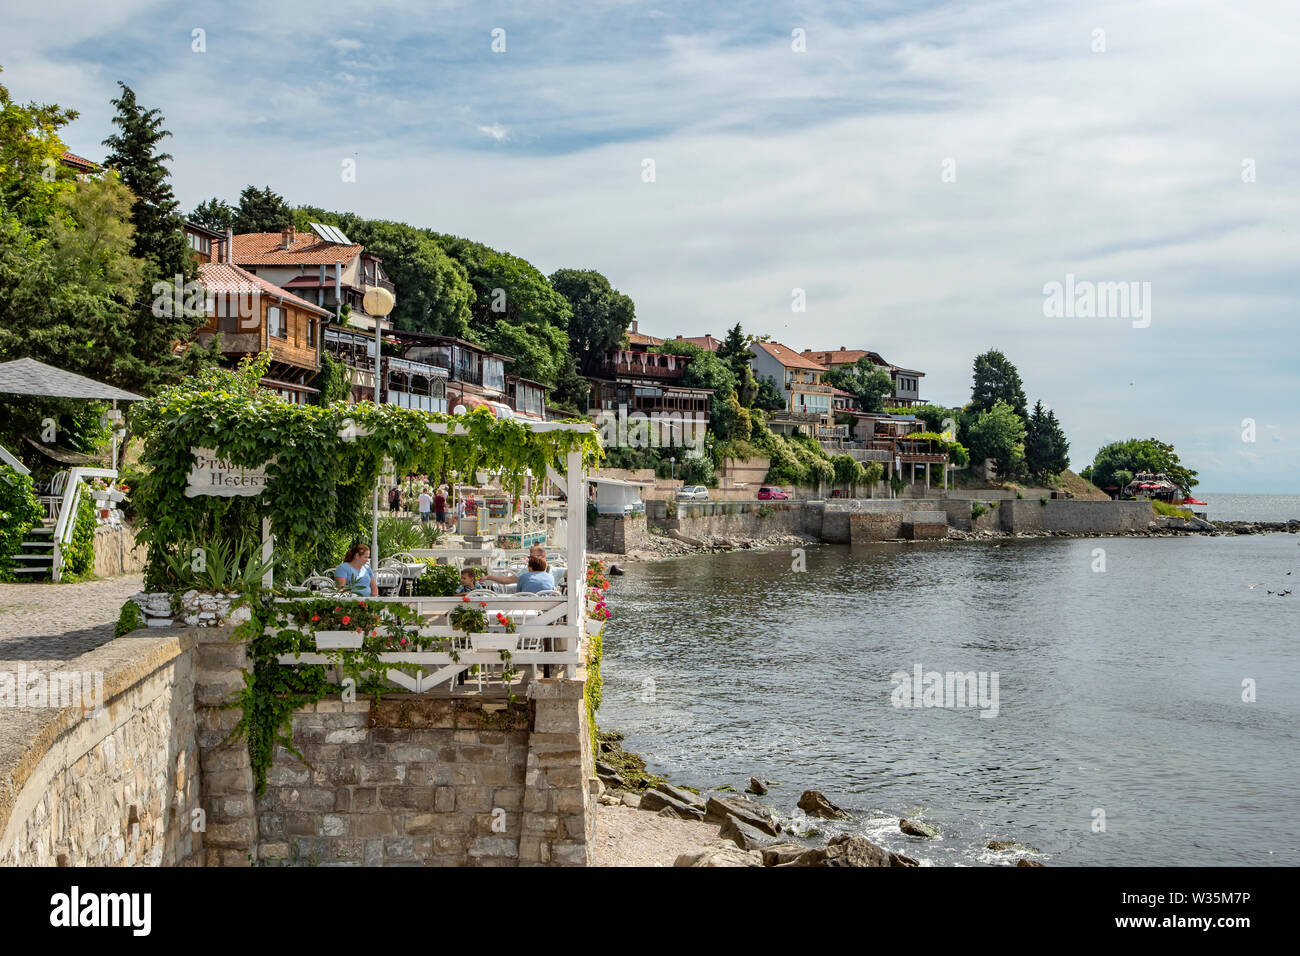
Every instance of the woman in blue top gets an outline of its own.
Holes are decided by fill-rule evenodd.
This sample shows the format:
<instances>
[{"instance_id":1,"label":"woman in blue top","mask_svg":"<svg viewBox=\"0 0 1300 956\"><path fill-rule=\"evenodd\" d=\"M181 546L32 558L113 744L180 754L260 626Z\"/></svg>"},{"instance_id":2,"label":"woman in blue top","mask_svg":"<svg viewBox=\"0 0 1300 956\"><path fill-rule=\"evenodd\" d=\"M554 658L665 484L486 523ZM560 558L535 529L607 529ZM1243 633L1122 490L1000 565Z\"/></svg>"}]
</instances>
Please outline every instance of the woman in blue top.
<instances>
[{"instance_id":1,"label":"woman in blue top","mask_svg":"<svg viewBox=\"0 0 1300 956\"><path fill-rule=\"evenodd\" d=\"M535 593L556 588L556 583L554 577L547 569L547 563L544 557L530 554L528 561L528 570L518 575L488 575L479 579L505 584L517 584L517 593Z\"/></svg>"},{"instance_id":2,"label":"woman in blue top","mask_svg":"<svg viewBox=\"0 0 1300 956\"><path fill-rule=\"evenodd\" d=\"M343 562L335 569L334 576L337 587L348 589L360 596L378 596L378 587L370 567L367 562L370 555L370 548L362 543L351 547L348 551Z\"/></svg>"}]
</instances>

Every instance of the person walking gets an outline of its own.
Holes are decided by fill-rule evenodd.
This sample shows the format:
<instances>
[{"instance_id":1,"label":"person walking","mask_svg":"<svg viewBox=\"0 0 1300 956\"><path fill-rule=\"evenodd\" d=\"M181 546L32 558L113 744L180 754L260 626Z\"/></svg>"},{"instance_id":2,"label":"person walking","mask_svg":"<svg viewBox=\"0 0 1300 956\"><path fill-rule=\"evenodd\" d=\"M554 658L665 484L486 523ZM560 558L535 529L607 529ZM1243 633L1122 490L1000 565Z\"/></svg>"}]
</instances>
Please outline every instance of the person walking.
<instances>
[{"instance_id":1,"label":"person walking","mask_svg":"<svg viewBox=\"0 0 1300 956\"><path fill-rule=\"evenodd\" d=\"M420 518L423 523L427 523L431 517L430 513L433 499L429 492L428 486L424 486L418 498Z\"/></svg>"},{"instance_id":2,"label":"person walking","mask_svg":"<svg viewBox=\"0 0 1300 956\"><path fill-rule=\"evenodd\" d=\"M445 486L439 486L433 500L433 509L436 522L441 526L445 526L447 522L447 513L446 508L447 504L445 490Z\"/></svg>"}]
</instances>

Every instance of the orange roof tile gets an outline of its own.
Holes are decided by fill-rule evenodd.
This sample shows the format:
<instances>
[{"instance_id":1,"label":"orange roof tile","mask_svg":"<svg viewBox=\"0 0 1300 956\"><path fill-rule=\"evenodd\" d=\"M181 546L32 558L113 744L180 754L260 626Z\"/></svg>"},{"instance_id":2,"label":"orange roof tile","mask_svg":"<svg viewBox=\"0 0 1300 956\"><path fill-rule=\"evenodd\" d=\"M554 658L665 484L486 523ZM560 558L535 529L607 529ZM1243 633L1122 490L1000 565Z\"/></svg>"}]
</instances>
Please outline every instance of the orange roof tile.
<instances>
[{"instance_id":1,"label":"orange roof tile","mask_svg":"<svg viewBox=\"0 0 1300 956\"><path fill-rule=\"evenodd\" d=\"M629 344L636 345L653 346L663 344L665 339L635 332L627 332Z\"/></svg>"},{"instance_id":2,"label":"orange roof tile","mask_svg":"<svg viewBox=\"0 0 1300 956\"><path fill-rule=\"evenodd\" d=\"M331 316L331 312L286 291L270 282L229 263L200 263L199 268L200 279L207 292L225 295L254 293L270 295L282 299L286 302L321 316Z\"/></svg>"},{"instance_id":3,"label":"orange roof tile","mask_svg":"<svg viewBox=\"0 0 1300 956\"><path fill-rule=\"evenodd\" d=\"M825 368L821 365L779 343L755 341L752 346L762 349L787 368L800 368L824 372Z\"/></svg>"},{"instance_id":4,"label":"orange roof tile","mask_svg":"<svg viewBox=\"0 0 1300 956\"><path fill-rule=\"evenodd\" d=\"M364 250L361 244L342 245L328 243L313 233L297 233L288 249L281 248L281 232L237 235L233 237L233 259L237 264L254 266L291 265L333 265L336 261L349 262Z\"/></svg>"}]
</instances>

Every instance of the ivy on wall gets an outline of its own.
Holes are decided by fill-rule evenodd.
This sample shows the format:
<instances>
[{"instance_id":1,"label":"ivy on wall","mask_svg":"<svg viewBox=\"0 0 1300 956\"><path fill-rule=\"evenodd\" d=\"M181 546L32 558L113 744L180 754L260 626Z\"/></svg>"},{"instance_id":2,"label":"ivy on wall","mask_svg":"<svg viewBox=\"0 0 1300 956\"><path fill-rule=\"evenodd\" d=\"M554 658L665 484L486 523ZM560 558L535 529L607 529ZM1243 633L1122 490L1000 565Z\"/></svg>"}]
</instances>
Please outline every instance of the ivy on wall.
<instances>
[{"instance_id":1,"label":"ivy on wall","mask_svg":"<svg viewBox=\"0 0 1300 956\"><path fill-rule=\"evenodd\" d=\"M137 537L150 546L150 581L159 586L167 580L160 557L177 543L260 535L262 517L270 518L278 557L302 556L300 563L311 564L323 559L322 541L332 549L340 537L363 537L373 487L386 458L399 474L472 474L480 469L499 473L503 486L517 496L527 475L544 476L548 467L563 471L566 453L580 451L585 468L594 465L602 453L596 434L565 431L532 432L522 422L496 418L485 408L458 417L371 403L318 406L289 404L266 396L225 391L167 393L139 404L132 412L132 426L145 440L141 462L151 470L139 477L134 497L141 524ZM192 447L212 449L219 456L243 467L266 467L268 487L256 497L186 497L187 477L193 465ZM430 421L463 426L464 434L437 434L428 428Z\"/></svg>"}]
</instances>

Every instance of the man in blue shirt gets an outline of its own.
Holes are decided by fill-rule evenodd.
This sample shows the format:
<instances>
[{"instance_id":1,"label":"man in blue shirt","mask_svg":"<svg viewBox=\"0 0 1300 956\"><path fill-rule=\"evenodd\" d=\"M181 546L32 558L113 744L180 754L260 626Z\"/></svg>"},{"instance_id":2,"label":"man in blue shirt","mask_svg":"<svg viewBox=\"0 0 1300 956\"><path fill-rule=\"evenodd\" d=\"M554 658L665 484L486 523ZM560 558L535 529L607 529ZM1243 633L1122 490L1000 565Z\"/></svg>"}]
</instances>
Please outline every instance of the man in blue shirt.
<instances>
[{"instance_id":1,"label":"man in blue shirt","mask_svg":"<svg viewBox=\"0 0 1300 956\"><path fill-rule=\"evenodd\" d=\"M480 579L503 584L517 584L517 593L534 593L557 588L554 576L548 571L546 559L530 553L528 561L528 570L518 575L487 575Z\"/></svg>"}]
</instances>

